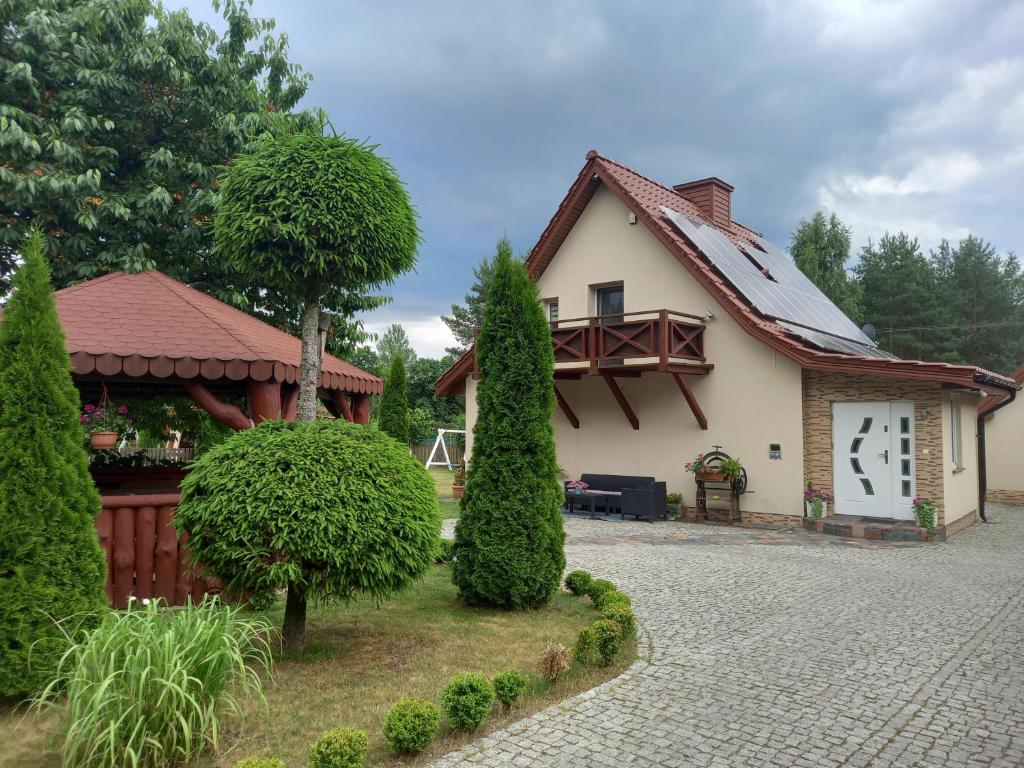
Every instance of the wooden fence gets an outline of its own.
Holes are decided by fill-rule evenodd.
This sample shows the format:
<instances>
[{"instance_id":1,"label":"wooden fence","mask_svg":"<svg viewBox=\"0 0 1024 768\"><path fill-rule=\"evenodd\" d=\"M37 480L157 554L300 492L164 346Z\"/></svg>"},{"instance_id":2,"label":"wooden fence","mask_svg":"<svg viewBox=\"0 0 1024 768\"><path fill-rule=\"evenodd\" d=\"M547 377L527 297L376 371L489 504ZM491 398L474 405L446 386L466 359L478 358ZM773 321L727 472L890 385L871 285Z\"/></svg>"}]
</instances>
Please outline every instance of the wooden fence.
<instances>
[{"instance_id":1,"label":"wooden fence","mask_svg":"<svg viewBox=\"0 0 1024 768\"><path fill-rule=\"evenodd\" d=\"M171 522L180 497L178 493L155 493L135 495L102 495L102 511L96 522L98 536L107 556L107 574L106 591L111 604L118 609L126 608L130 597L163 599L168 605L184 605L189 597L198 602L208 592L216 592L216 585L190 573L186 547L188 535L179 538Z\"/></svg>"},{"instance_id":2,"label":"wooden fence","mask_svg":"<svg viewBox=\"0 0 1024 768\"><path fill-rule=\"evenodd\" d=\"M410 446L414 456L418 459L421 464L425 464L429 457L435 442L432 440L427 442L415 443ZM464 443L461 441L448 441L447 444L449 455L453 468L463 460L464 456ZM434 458L435 461L444 461L444 456L440 448Z\"/></svg>"}]
</instances>

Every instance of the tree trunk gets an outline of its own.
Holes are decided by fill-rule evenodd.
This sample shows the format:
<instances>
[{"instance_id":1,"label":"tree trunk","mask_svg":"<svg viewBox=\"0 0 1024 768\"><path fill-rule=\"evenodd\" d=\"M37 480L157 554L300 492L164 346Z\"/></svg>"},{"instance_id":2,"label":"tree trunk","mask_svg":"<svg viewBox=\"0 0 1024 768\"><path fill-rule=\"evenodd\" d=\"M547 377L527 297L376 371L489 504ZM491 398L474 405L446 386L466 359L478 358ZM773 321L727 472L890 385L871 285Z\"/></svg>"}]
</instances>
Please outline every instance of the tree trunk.
<instances>
[{"instance_id":1,"label":"tree trunk","mask_svg":"<svg viewBox=\"0 0 1024 768\"><path fill-rule=\"evenodd\" d=\"M317 412L317 391L322 362L320 345L319 326L320 305L318 301L312 299L307 301L302 315L302 339L300 373L300 388L297 415L299 421L315 421Z\"/></svg>"},{"instance_id":2,"label":"tree trunk","mask_svg":"<svg viewBox=\"0 0 1024 768\"><path fill-rule=\"evenodd\" d=\"M286 604L282 632L282 636L284 652L288 655L302 655L305 650L305 634L307 605L306 596L290 581L287 588Z\"/></svg>"}]
</instances>

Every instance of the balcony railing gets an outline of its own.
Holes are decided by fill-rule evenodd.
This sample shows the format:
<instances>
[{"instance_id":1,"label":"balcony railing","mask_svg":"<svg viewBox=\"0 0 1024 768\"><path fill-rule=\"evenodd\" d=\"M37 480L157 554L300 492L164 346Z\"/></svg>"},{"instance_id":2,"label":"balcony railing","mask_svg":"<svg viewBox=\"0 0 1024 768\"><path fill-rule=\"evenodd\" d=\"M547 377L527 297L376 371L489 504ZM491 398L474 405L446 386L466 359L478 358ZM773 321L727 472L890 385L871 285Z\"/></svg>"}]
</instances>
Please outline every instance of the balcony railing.
<instances>
[{"instance_id":1,"label":"balcony railing","mask_svg":"<svg viewBox=\"0 0 1024 768\"><path fill-rule=\"evenodd\" d=\"M556 365L572 363L585 364L591 368L619 365L627 366L626 361L645 360L663 370L673 363L690 361L705 362L703 339L704 321L700 316L662 309L603 316L559 320L550 323Z\"/></svg>"}]
</instances>

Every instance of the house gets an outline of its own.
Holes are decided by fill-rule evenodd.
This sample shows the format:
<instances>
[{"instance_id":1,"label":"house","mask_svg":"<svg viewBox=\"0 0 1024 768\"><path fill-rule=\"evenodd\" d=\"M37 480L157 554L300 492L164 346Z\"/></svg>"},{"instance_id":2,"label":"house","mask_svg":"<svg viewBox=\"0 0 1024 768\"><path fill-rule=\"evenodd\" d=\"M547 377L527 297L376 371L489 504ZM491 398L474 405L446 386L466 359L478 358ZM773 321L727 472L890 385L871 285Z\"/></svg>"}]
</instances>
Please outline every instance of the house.
<instances>
[{"instance_id":1,"label":"house","mask_svg":"<svg viewBox=\"0 0 1024 768\"><path fill-rule=\"evenodd\" d=\"M977 408L982 396L1004 394L1016 386L1012 380L972 366L900 360L880 350L769 242L732 218L730 185L715 177L668 187L591 150L581 171L525 262L539 289L552 329L558 407L552 417L559 463L574 478L585 472L656 476L693 506L695 486L683 463L716 446L742 462L748 473L748 491L742 498L742 518L749 522L799 522L803 513L803 492L808 484L834 493L833 513L873 518L913 519L912 501L917 495L938 503L941 528L950 533L970 525L978 515ZM474 353L470 349L437 381L436 394L466 397L467 451L471 452L476 412Z\"/></svg>"},{"instance_id":2,"label":"house","mask_svg":"<svg viewBox=\"0 0 1024 768\"><path fill-rule=\"evenodd\" d=\"M979 407L979 416L982 420L985 438L987 476L985 480L986 496L987 501L1024 505L1024 404L1020 399L1004 395L995 395L985 399ZM1024 363L1013 374L1013 378L1018 385L1024 385Z\"/></svg>"}]
</instances>

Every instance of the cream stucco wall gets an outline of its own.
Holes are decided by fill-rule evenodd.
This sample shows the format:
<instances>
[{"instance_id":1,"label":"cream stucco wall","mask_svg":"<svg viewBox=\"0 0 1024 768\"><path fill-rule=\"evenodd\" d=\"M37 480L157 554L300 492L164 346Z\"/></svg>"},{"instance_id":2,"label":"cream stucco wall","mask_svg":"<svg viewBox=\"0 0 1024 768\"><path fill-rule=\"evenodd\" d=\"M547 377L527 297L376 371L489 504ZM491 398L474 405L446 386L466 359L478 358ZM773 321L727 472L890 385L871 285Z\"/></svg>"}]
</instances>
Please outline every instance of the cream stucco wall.
<instances>
[{"instance_id":1,"label":"cream stucco wall","mask_svg":"<svg viewBox=\"0 0 1024 768\"><path fill-rule=\"evenodd\" d=\"M741 458L749 474L749 492L742 500L743 511L801 515L802 482L801 375L798 365L750 337L642 224L629 225L627 208L613 192L600 188L538 282L542 299L558 299L561 319L594 315L593 285L623 282L625 312L668 309L699 315L709 311L716 315L707 325L704 342L707 360L716 367L709 375L688 378L708 421L708 431L701 431L671 375L646 371L641 378L619 378L618 383L637 415L641 429L634 431L600 377L584 375L580 380L560 380L556 384L580 420L580 429L574 430L560 410L553 417L560 465L574 478L585 472L652 475L667 482L670 491L681 491L688 506L694 503L694 481L682 468L684 462L718 444L729 454ZM781 444L782 460L769 460L769 444Z\"/></svg>"},{"instance_id":2,"label":"cream stucco wall","mask_svg":"<svg viewBox=\"0 0 1024 768\"><path fill-rule=\"evenodd\" d=\"M465 456L470 457L472 453L473 439L473 429L477 418L478 408L476 399L477 381L472 375L467 376L465 387L465 414L466 418L465 451Z\"/></svg>"},{"instance_id":3,"label":"cream stucco wall","mask_svg":"<svg viewBox=\"0 0 1024 768\"><path fill-rule=\"evenodd\" d=\"M987 420L985 429L986 439L987 485L990 491L1009 491L1015 494L1024 494L1024 393L1018 393L1017 399L1013 403L998 410Z\"/></svg>"},{"instance_id":4,"label":"cream stucco wall","mask_svg":"<svg viewBox=\"0 0 1024 768\"><path fill-rule=\"evenodd\" d=\"M949 394L944 396L942 405L943 487L944 502L943 519L945 525L975 512L978 507L977 395L969 392L959 392L962 460L959 468L953 466L952 434L953 396Z\"/></svg>"}]
</instances>

